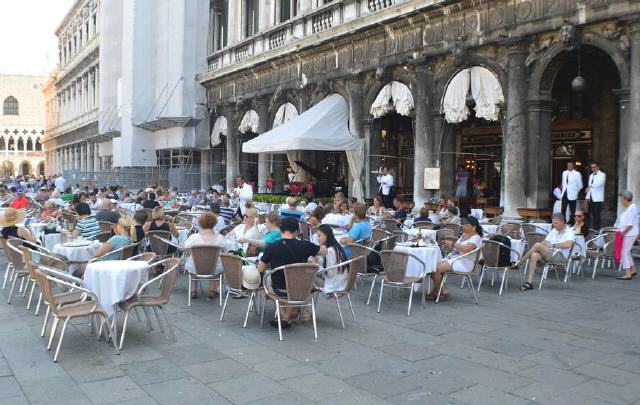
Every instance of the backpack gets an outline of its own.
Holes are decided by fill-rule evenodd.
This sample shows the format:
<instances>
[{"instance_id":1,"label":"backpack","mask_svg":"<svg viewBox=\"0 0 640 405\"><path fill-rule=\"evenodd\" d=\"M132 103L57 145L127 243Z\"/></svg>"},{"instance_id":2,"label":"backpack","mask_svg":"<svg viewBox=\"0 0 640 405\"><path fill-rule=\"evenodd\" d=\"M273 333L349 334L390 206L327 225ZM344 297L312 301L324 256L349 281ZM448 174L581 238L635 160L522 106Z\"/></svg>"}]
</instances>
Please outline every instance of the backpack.
<instances>
[{"instance_id":1,"label":"backpack","mask_svg":"<svg viewBox=\"0 0 640 405\"><path fill-rule=\"evenodd\" d=\"M511 247L511 243L509 238L505 236L501 235L493 235L490 239L497 242L502 244L508 247L508 248L501 246L499 248L499 258L498 262L499 266L507 266L511 265L511 252L509 248Z\"/></svg>"}]
</instances>

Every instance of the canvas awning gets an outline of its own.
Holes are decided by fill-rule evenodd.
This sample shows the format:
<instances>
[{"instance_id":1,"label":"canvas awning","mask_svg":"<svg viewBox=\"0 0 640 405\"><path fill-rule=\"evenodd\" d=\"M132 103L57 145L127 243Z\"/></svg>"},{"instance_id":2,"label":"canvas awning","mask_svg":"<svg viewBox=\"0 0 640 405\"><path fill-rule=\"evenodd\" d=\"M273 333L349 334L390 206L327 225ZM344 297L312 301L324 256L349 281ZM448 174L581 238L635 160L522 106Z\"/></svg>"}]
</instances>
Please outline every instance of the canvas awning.
<instances>
[{"instance_id":1,"label":"canvas awning","mask_svg":"<svg viewBox=\"0 0 640 405\"><path fill-rule=\"evenodd\" d=\"M343 97L338 94L332 94L324 99L314 106L300 115L269 131L243 144L242 151L246 153L286 153L292 150L338 151L355 150L360 148L361 140L351 136L348 127L349 107Z\"/></svg>"}]
</instances>

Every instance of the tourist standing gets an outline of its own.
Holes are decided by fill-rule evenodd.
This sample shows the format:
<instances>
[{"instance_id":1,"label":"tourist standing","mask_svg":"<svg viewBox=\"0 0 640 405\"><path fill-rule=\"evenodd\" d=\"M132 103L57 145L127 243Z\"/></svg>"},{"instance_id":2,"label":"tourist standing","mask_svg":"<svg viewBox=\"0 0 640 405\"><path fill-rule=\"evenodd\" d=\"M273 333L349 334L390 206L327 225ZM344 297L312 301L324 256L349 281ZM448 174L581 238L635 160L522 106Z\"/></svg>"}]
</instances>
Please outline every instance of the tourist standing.
<instances>
[{"instance_id":1,"label":"tourist standing","mask_svg":"<svg viewBox=\"0 0 640 405\"><path fill-rule=\"evenodd\" d=\"M620 193L620 203L625 209L620 215L616 224L619 230L623 235L623 239L621 253L621 264L625 274L616 278L620 280L631 280L637 273L634 264L634 260L631 254L631 249L637 238L639 233L638 211L636 205L632 202L633 198L632 192L626 190Z\"/></svg>"}]
</instances>

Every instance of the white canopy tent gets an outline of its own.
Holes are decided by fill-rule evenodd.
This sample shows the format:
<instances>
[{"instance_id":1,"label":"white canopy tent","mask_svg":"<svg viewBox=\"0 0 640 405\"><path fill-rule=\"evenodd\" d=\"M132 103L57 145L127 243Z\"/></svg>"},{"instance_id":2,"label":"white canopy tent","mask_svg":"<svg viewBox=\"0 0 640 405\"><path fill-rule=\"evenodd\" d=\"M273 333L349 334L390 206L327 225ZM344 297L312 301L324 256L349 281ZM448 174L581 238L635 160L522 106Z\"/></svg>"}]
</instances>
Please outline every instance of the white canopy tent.
<instances>
[{"instance_id":1,"label":"white canopy tent","mask_svg":"<svg viewBox=\"0 0 640 405\"><path fill-rule=\"evenodd\" d=\"M210 136L210 147L214 147L218 145L222 142L220 137L223 135L226 136L228 127L227 120L225 116L219 116L216 120L213 126Z\"/></svg>"},{"instance_id":2,"label":"white canopy tent","mask_svg":"<svg viewBox=\"0 0 640 405\"><path fill-rule=\"evenodd\" d=\"M302 114L243 144L242 151L246 153L286 153L290 161L299 159L300 151L306 150L325 151L346 151L350 174L353 180L351 196L361 200L364 196L361 179L363 169L364 153L362 140L351 136L348 128L349 108L343 97L338 94L332 94Z\"/></svg>"}]
</instances>

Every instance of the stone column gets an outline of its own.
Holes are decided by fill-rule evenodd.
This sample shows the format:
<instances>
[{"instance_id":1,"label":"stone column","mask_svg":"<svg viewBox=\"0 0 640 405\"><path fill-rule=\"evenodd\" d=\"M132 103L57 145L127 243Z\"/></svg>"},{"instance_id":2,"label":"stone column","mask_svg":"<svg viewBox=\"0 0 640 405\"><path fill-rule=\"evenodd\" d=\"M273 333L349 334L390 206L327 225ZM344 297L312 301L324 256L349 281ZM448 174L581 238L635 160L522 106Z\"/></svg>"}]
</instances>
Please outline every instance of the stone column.
<instances>
[{"instance_id":1,"label":"stone column","mask_svg":"<svg viewBox=\"0 0 640 405\"><path fill-rule=\"evenodd\" d=\"M365 196L369 198L378 193L379 186L377 182L376 177L372 172L378 170L381 164L380 154L381 150L381 142L379 134L372 134L372 119L367 115L367 118L363 120L363 132L366 144L365 155Z\"/></svg>"},{"instance_id":2,"label":"stone column","mask_svg":"<svg viewBox=\"0 0 640 405\"><path fill-rule=\"evenodd\" d=\"M256 112L259 118L258 129L258 135L263 134L269 130L269 99L265 97L256 100ZM258 187L258 191L263 190L266 185L266 181L269 175L271 154L262 153L258 155L258 177L257 181Z\"/></svg>"},{"instance_id":3,"label":"stone column","mask_svg":"<svg viewBox=\"0 0 640 405\"><path fill-rule=\"evenodd\" d=\"M82 172L86 172L87 168L86 164L87 160L87 147L86 143L82 144L81 144L79 148L80 152L80 171Z\"/></svg>"},{"instance_id":4,"label":"stone column","mask_svg":"<svg viewBox=\"0 0 640 405\"><path fill-rule=\"evenodd\" d=\"M424 168L434 166L434 140L435 136L433 122L431 119L432 98L431 94L432 82L432 71L428 65L418 65L416 68L416 81L417 85L415 95L415 130L414 159L414 197L415 209L421 209L433 193L431 190L425 190L424 185Z\"/></svg>"},{"instance_id":5,"label":"stone column","mask_svg":"<svg viewBox=\"0 0 640 405\"><path fill-rule=\"evenodd\" d=\"M502 191L504 206L504 216L510 218L520 218L516 209L526 207L527 202L526 193L526 184L527 172L526 161L527 157L526 150L526 130L527 118L526 114L527 72L525 61L527 54L527 45L522 42L507 44L508 74L508 92L505 131L503 138L503 148L504 164L502 170L502 176L504 180L504 187Z\"/></svg>"},{"instance_id":6,"label":"stone column","mask_svg":"<svg viewBox=\"0 0 640 405\"><path fill-rule=\"evenodd\" d=\"M238 118L236 118L236 112L235 108L228 108L224 114L228 121L226 141L226 189L230 190L235 187L235 179L239 174L239 141L240 135L238 131Z\"/></svg>"},{"instance_id":7,"label":"stone column","mask_svg":"<svg viewBox=\"0 0 640 405\"><path fill-rule=\"evenodd\" d=\"M618 98L619 126L619 147L617 164L618 188L615 193L625 190L627 187L627 179L629 151L628 146L630 134L629 130L631 117L630 118L629 112L630 92L628 87L623 89L615 89L614 92ZM613 176L613 168L610 168L608 175ZM611 186L611 184L608 184L604 187Z\"/></svg>"},{"instance_id":8,"label":"stone column","mask_svg":"<svg viewBox=\"0 0 640 405\"><path fill-rule=\"evenodd\" d=\"M356 75L347 82L348 99L349 107L349 131L353 137L363 139L365 135L363 126L364 114L364 107L363 103L364 98L363 91L363 77ZM353 181L350 168L349 169L349 196L353 196ZM366 167L362 168L364 173L359 175L360 179L364 189L363 174L365 179L367 178ZM365 156L367 156L366 149L365 147Z\"/></svg>"},{"instance_id":9,"label":"stone column","mask_svg":"<svg viewBox=\"0 0 640 405\"><path fill-rule=\"evenodd\" d=\"M630 117L628 131L628 156L635 162L640 156L640 19L632 22L630 33L630 93L628 113ZM640 198L640 164L629 164L627 171L627 187L634 195L634 199ZM621 155L619 162L623 161Z\"/></svg>"},{"instance_id":10,"label":"stone column","mask_svg":"<svg viewBox=\"0 0 640 405\"><path fill-rule=\"evenodd\" d=\"M445 122L444 115L437 109L432 111L433 126L434 126L435 141L439 142L440 156L440 197L449 198L454 196L456 163L456 140L453 131L453 126ZM439 148L436 145L436 150Z\"/></svg>"},{"instance_id":11,"label":"stone column","mask_svg":"<svg viewBox=\"0 0 640 405\"><path fill-rule=\"evenodd\" d=\"M554 185L551 184L550 159L552 127L553 102L550 94L539 94L534 98L529 99L528 104L528 128L527 145L528 149L527 158L527 173L526 177L527 181L527 207L536 208L548 208L550 204L550 193Z\"/></svg>"},{"instance_id":12,"label":"stone column","mask_svg":"<svg viewBox=\"0 0 640 405\"><path fill-rule=\"evenodd\" d=\"M94 142L93 155L93 168L94 172L96 172L100 171L100 161L99 148L99 144L95 143Z\"/></svg>"},{"instance_id":13,"label":"stone column","mask_svg":"<svg viewBox=\"0 0 640 405\"><path fill-rule=\"evenodd\" d=\"M211 178L211 152L210 148L209 150L201 150L200 176L201 182L200 188L206 190L212 185Z\"/></svg>"}]
</instances>

